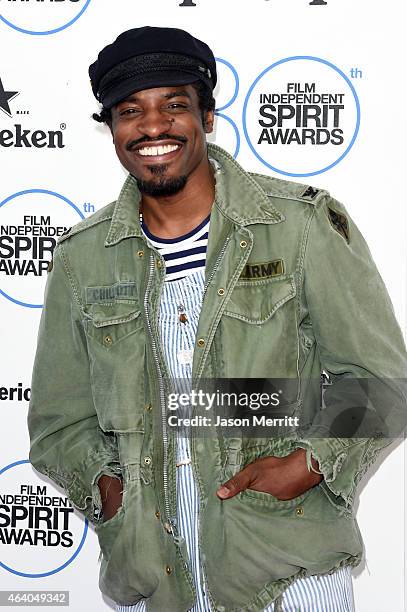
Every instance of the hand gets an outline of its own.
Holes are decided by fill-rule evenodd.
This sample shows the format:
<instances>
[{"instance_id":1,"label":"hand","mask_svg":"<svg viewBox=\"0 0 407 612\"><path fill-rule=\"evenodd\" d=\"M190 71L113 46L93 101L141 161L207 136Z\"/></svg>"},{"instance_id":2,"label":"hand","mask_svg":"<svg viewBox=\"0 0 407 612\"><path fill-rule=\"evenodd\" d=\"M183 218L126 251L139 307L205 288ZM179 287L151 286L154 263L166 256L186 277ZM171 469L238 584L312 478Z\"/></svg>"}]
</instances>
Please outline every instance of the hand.
<instances>
[{"instance_id":1,"label":"hand","mask_svg":"<svg viewBox=\"0 0 407 612\"><path fill-rule=\"evenodd\" d=\"M106 475L102 475L98 480L98 484L101 495L103 516L104 521L106 521L115 515L122 504L123 484L120 479Z\"/></svg>"},{"instance_id":2,"label":"hand","mask_svg":"<svg viewBox=\"0 0 407 612\"><path fill-rule=\"evenodd\" d=\"M297 497L312 487L320 483L324 476L308 470L306 462L306 451L301 448L286 456L280 457L269 456L257 460L249 464L217 490L217 494L220 499L227 499L233 497L238 493L247 489L268 493L280 500L287 500ZM312 457L312 464L315 470L319 469L318 462Z\"/></svg>"}]
</instances>

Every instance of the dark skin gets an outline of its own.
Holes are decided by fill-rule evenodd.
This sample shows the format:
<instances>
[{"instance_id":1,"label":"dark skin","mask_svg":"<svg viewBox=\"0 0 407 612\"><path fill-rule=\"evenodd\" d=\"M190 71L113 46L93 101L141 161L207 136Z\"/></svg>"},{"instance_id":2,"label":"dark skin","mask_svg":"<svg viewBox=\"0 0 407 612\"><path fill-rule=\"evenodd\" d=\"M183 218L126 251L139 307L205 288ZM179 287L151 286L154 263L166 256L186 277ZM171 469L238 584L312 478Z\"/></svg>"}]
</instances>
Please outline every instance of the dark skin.
<instances>
[{"instance_id":1,"label":"dark skin","mask_svg":"<svg viewBox=\"0 0 407 612\"><path fill-rule=\"evenodd\" d=\"M150 195L143 192L140 206L146 225L153 234L162 238L175 238L192 230L209 215L215 197L215 183L212 168L207 156L206 134L213 132L214 112L209 110L202 115L196 90L190 85L162 87L136 92L112 108L112 122L110 127L118 158L127 171L139 179L156 182L186 176L186 185L172 195ZM307 469L305 450L299 449L285 457L264 457L251 463L218 489L217 496L224 501L247 489L266 492L281 500L292 499L321 482L323 476ZM122 483L120 479L102 475L98 482L101 493L104 521L113 518L122 503ZM313 469L318 470L318 463L312 458Z\"/></svg>"},{"instance_id":2,"label":"dark skin","mask_svg":"<svg viewBox=\"0 0 407 612\"><path fill-rule=\"evenodd\" d=\"M144 193L142 197L141 208L145 222L151 232L161 238L173 238L186 233L194 228L209 215L213 203L215 192L213 172L207 157L206 142L206 135L213 131L214 111L206 112L203 121L197 94L191 84L173 87L161 87L137 92L115 106L112 110L112 121L111 130L117 154L123 166L133 175L141 179L158 181L162 178L169 179L187 175L187 181L185 187L173 195L155 197ZM158 146L176 148L176 150L162 155L141 155ZM152 173L151 168L160 166L166 170L158 177ZM161 138L165 134L169 138Z\"/></svg>"}]
</instances>

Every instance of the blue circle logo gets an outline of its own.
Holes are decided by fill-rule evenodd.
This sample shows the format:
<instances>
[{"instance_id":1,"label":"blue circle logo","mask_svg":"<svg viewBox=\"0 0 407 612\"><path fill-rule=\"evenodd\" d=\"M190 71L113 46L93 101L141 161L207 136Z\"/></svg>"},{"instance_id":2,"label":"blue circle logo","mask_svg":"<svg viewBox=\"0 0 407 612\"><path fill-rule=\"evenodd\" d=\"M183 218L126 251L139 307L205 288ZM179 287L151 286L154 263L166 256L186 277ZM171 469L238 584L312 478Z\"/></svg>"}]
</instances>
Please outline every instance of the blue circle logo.
<instances>
[{"instance_id":1,"label":"blue circle logo","mask_svg":"<svg viewBox=\"0 0 407 612\"><path fill-rule=\"evenodd\" d=\"M217 136L216 140L221 140L224 147L236 158L240 149L240 132L234 120L227 114L223 112L232 107L236 100L239 92L239 76L234 66L228 61L222 58L216 57L217 67L219 75L220 92L216 96L216 100L221 99L220 106L216 108L215 113L218 118L223 120L217 124Z\"/></svg>"},{"instance_id":2,"label":"blue circle logo","mask_svg":"<svg viewBox=\"0 0 407 612\"><path fill-rule=\"evenodd\" d=\"M303 177L316 175L325 172L340 163L353 147L359 131L360 123L360 104L355 88L346 74L331 62L320 58L309 56L293 56L278 61L263 70L251 85L245 99L242 116L244 133L248 144L255 156L268 168L278 173L288 176Z\"/></svg>"},{"instance_id":3,"label":"blue circle logo","mask_svg":"<svg viewBox=\"0 0 407 612\"><path fill-rule=\"evenodd\" d=\"M59 2L54 2L51 0L42 0L41 2L35 1L25 3L19 2L3 2L1 6L1 11L0 18L6 25L19 32L30 35L40 36L54 34L66 29L72 25L81 17L88 7L91 0L59 0Z\"/></svg>"},{"instance_id":4,"label":"blue circle logo","mask_svg":"<svg viewBox=\"0 0 407 612\"><path fill-rule=\"evenodd\" d=\"M88 522L77 517L69 500L36 475L28 460L21 460L10 464L0 470L1 482L0 505L0 537L2 556L0 567L17 576L28 578L43 578L60 572L75 560L84 546L88 530Z\"/></svg>"},{"instance_id":5,"label":"blue circle logo","mask_svg":"<svg viewBox=\"0 0 407 612\"><path fill-rule=\"evenodd\" d=\"M0 295L17 305L32 308L42 308L42 301L49 262L58 239L66 229L78 222L78 217L83 220L84 216L77 206L61 194L46 189L30 189L13 194L0 202L1 223L0 228Z\"/></svg>"}]
</instances>

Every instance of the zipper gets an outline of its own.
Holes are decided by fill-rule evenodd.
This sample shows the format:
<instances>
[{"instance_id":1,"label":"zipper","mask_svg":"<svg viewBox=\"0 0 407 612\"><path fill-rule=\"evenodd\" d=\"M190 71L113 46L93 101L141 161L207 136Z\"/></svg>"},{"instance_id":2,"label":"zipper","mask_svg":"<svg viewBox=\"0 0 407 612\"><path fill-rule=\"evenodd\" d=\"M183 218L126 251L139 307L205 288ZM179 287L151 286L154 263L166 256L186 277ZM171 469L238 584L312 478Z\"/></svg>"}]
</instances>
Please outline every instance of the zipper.
<instances>
[{"instance_id":1,"label":"zipper","mask_svg":"<svg viewBox=\"0 0 407 612\"><path fill-rule=\"evenodd\" d=\"M205 579L205 575L201 555L200 522L201 506L202 492L197 475L196 466L196 455L193 435L191 430L191 459L192 457L191 468L198 492L197 519L198 543L199 558L200 560L199 567L201 575L201 587L205 594L206 599L210 602L211 608L215 610L215 604L210 593ZM201 303L201 307L209 285L213 277L219 266L219 264L224 254L232 235L228 235L216 260L210 275L204 286Z\"/></svg>"},{"instance_id":2,"label":"zipper","mask_svg":"<svg viewBox=\"0 0 407 612\"><path fill-rule=\"evenodd\" d=\"M161 412L162 422L163 448L163 476L164 504L165 512L167 520L168 530L174 537L177 537L176 522L171 517L170 503L168 497L168 447L169 443L166 416L165 389L161 368L158 357L156 342L152 330L148 305L153 276L154 266L154 256L151 252L150 259L149 277L144 298L144 306L147 324L151 341L153 355L158 375L159 385L159 392Z\"/></svg>"},{"instance_id":3,"label":"zipper","mask_svg":"<svg viewBox=\"0 0 407 612\"><path fill-rule=\"evenodd\" d=\"M168 494L168 448L169 444L166 415L165 392L165 388L157 351L156 342L153 335L148 305L152 282L154 269L154 256L151 252L150 259L149 275L144 300L144 307L147 325L151 341L153 355L158 375L159 385L159 390L162 424L163 446L163 481L165 514L167 519L168 531L172 534L174 538L178 537L175 519L171 517L171 512ZM207 289L218 267L219 263L223 256L231 237L230 234L226 239L224 244L217 258L211 273L204 287L201 305L206 294ZM198 484L194 467L192 462L192 467L196 483ZM199 503L198 505L198 531L199 527Z\"/></svg>"}]
</instances>

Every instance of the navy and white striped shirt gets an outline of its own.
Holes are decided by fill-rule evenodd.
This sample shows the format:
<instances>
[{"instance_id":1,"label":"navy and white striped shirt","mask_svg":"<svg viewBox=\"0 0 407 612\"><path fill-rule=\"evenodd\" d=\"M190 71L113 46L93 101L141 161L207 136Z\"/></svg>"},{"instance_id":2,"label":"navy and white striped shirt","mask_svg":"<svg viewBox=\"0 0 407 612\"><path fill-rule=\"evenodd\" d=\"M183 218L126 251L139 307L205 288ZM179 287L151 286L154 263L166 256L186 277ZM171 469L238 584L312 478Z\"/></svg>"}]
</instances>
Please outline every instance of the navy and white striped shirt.
<instances>
[{"instance_id":1,"label":"navy and white striped shirt","mask_svg":"<svg viewBox=\"0 0 407 612\"><path fill-rule=\"evenodd\" d=\"M180 279L194 273L198 269L204 270L205 266L206 254L210 219L210 215L191 231L177 238L171 239L158 238L150 233L143 221L141 225L142 230L153 246L159 250L165 260L166 268L166 282Z\"/></svg>"}]
</instances>

